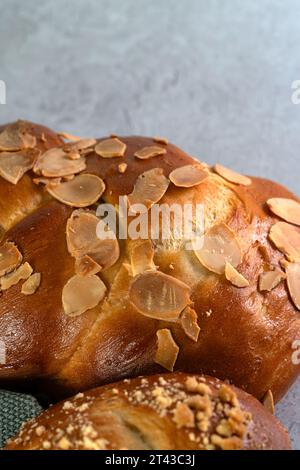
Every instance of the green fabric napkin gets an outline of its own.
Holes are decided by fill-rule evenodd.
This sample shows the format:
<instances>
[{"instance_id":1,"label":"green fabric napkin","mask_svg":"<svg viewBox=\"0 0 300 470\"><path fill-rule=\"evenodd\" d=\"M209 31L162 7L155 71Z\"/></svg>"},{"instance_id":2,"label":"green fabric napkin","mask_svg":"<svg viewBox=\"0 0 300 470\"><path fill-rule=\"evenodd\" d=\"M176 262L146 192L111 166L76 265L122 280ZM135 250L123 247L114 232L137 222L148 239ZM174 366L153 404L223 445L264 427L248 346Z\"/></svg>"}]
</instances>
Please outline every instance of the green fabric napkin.
<instances>
[{"instance_id":1,"label":"green fabric napkin","mask_svg":"<svg viewBox=\"0 0 300 470\"><path fill-rule=\"evenodd\" d=\"M0 448L4 446L6 441L11 437L13 437L19 430L22 424L28 420L36 416L41 412L42 408L34 397L27 395L6 391L0 390Z\"/></svg>"}]
</instances>

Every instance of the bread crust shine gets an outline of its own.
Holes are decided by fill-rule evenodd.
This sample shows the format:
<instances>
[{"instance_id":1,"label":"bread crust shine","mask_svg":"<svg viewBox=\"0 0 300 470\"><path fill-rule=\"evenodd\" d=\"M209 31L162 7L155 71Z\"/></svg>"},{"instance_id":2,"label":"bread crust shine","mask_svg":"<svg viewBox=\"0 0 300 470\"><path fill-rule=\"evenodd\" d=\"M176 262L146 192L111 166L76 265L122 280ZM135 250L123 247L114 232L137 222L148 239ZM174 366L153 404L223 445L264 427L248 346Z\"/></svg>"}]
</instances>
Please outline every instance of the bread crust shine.
<instances>
[{"instance_id":1,"label":"bread crust shine","mask_svg":"<svg viewBox=\"0 0 300 470\"><path fill-rule=\"evenodd\" d=\"M120 258L112 267L99 274L107 287L107 296L98 306L77 317L65 316L61 298L62 289L74 272L74 261L67 249L66 236L66 223L73 209L51 198L48 193L32 182L33 174L27 173L15 187L0 177L0 225L3 235L2 242L11 241L17 245L25 260L43 275L41 285L34 295L24 297L18 284L2 292L0 307L0 335L6 346L7 363L0 366L0 383L30 379L46 383L48 392L52 389L66 395L125 378L165 372L154 360L157 346L157 329L168 328L180 350L174 369L192 373L203 373L226 379L260 399L271 389L276 401L283 395L299 374L300 366L292 363L292 343L300 337L300 315L291 301L285 284L281 283L270 292L260 292L257 286L259 274L269 266L278 266L283 256L269 240L268 235L271 225L278 220L265 205L269 197L286 197L299 200L283 187L267 180L253 178L250 187L232 184L213 173L199 185L191 188L180 188L171 184L160 203L204 203L207 228L224 221L237 235L243 248L243 258L238 270L249 280L250 285L242 289L233 286L224 276L212 273L203 266L192 252L185 251L180 244L156 243L154 262L161 272L168 274L187 284L191 289L191 297L201 330L197 343L187 337L180 324L151 319L140 314L130 302L129 291L132 279L124 264L128 263L129 243L120 241ZM196 162L189 156L171 144L165 145L166 153L146 160L135 158L134 153L143 147L153 145L153 139L141 137L121 137L127 148L122 161L128 165L125 173L118 171L121 158L102 158L94 152L88 155L86 172L100 176L107 186L102 201L116 204L119 196L131 193L138 175L153 168L162 168L166 177L173 169ZM37 136L37 147L43 150L63 145L62 139L50 130L34 124L28 124L33 135Z\"/></svg>"}]
</instances>

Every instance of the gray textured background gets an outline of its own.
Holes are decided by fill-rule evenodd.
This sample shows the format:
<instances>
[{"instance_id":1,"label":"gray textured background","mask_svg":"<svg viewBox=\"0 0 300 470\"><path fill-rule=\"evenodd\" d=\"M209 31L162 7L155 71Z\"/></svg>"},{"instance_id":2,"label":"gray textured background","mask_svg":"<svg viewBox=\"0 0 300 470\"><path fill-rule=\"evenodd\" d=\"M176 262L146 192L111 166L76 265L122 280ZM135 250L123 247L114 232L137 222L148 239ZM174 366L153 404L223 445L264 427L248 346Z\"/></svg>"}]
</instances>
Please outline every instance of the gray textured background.
<instances>
[{"instance_id":1,"label":"gray textured background","mask_svg":"<svg viewBox=\"0 0 300 470\"><path fill-rule=\"evenodd\" d=\"M84 136L100 136L113 132L125 134L163 135L192 154L209 162L219 161L251 175L264 175L282 182L299 194L298 182L300 170L300 106L291 103L291 83L300 78L300 0L110 0L1 0L0 33L0 78L7 84L7 105L0 105L0 123L21 117ZM278 407L278 415L291 431L295 446L300 448L300 380Z\"/></svg>"}]
</instances>

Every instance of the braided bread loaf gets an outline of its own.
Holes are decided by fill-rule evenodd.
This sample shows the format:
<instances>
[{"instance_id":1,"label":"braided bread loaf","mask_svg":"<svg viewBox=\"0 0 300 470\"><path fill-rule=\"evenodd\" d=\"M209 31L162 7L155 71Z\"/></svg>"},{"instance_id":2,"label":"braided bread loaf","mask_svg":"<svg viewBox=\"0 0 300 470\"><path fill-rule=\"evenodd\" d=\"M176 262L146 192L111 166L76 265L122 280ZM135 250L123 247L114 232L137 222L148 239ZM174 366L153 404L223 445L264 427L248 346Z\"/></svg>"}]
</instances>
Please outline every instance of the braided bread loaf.
<instances>
[{"instance_id":1,"label":"braided bread loaf","mask_svg":"<svg viewBox=\"0 0 300 470\"><path fill-rule=\"evenodd\" d=\"M253 450L290 449L289 437L282 425L255 399L243 391L210 377L173 373L129 380L114 384L97 388L91 391L78 394L74 397L51 407L36 418L25 424L20 433L7 444L6 450L137 450L141 449L176 450L238 450L242 449Z\"/></svg>"},{"instance_id":2,"label":"braided bread loaf","mask_svg":"<svg viewBox=\"0 0 300 470\"><path fill-rule=\"evenodd\" d=\"M177 370L194 373L203 373L227 379L260 399L270 390L277 401L299 374L300 365L292 361L293 347L300 337L299 288L299 259L298 202L285 188L266 180L244 177L219 165L212 168L195 160L163 139L138 137L71 140L39 125L20 121L1 129L0 140L0 255L1 296L0 305L0 339L5 346L6 360L0 367L0 384L32 380L46 384L48 392L68 394L125 378ZM169 239L123 240L113 235L107 240L100 240L95 233L98 220L95 215L97 204L117 204L121 195L127 195L127 204L144 203L148 209L156 202L167 204L205 204L205 235L203 249L187 250L183 239Z\"/></svg>"}]
</instances>

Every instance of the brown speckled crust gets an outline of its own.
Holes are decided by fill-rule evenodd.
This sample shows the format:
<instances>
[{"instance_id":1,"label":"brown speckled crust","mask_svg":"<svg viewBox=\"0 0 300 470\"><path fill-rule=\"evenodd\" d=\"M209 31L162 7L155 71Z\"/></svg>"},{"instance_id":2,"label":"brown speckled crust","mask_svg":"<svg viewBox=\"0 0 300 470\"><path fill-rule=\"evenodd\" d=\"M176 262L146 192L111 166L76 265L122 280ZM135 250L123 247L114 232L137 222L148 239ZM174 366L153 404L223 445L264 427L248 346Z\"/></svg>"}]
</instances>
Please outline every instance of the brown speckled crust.
<instances>
[{"instance_id":1,"label":"brown speckled crust","mask_svg":"<svg viewBox=\"0 0 300 470\"><path fill-rule=\"evenodd\" d=\"M36 418L25 424L19 434L7 444L6 450L38 450L42 449L59 450L69 449L128 450L146 449L167 450L213 450L223 448L229 449L266 450L282 450L291 448L288 434L276 418L272 415L255 399L246 393L211 377L191 376L179 373L128 380L92 390L51 407ZM198 415L197 403L204 398L207 405L203 415ZM198 429L206 423L204 430ZM198 385L194 391L194 382Z\"/></svg>"},{"instance_id":2,"label":"brown speckled crust","mask_svg":"<svg viewBox=\"0 0 300 470\"><path fill-rule=\"evenodd\" d=\"M242 289L235 287L222 275L213 274L201 265L193 252L183 250L181 241L156 243L155 264L163 272L171 275L188 284L201 330L197 344L187 337L179 324L160 321L142 316L132 306L128 295L131 279L122 262L128 262L128 244L120 241L121 255L116 264L100 275L109 292L102 303L78 317L67 317L63 310L61 296L63 286L74 273L74 260L67 251L66 238L66 222L73 210L51 198L41 186L34 186L29 173L15 186L0 178L0 228L6 231L4 239L14 241L35 272L42 273L41 285L33 296L23 296L19 284L2 293L0 305L0 332L7 349L7 364L0 366L0 383L28 378L42 380L47 386L48 393L55 390L66 395L127 377L166 372L154 360L156 348L156 330L168 327L180 349L175 369L193 373L204 373L226 379L260 399L271 389L276 401L283 395L299 373L300 367L292 364L292 343L300 337L300 315L291 301L284 281L270 292L259 292L257 286L259 274L273 265L278 266L283 256L268 240L269 227L278 219L272 216L265 203L268 198L278 196L296 198L281 186L266 180L253 177L251 186L244 187L231 184L213 173L199 185L189 189L176 187L171 184L160 203L205 203L206 228L224 220L235 232L241 241L244 257L238 269L250 282L250 286ZM171 144L165 145L166 154L143 161L132 156L139 149L153 144L153 138L135 137L121 137L127 146L125 157L104 159L93 153L87 154L87 172L97 174L105 181L106 189L103 201L116 203L119 195L130 193L138 176L145 171L157 167L163 168L166 177L175 168L195 162L192 158ZM63 144L62 140L50 130L30 124L38 140L38 148L47 148ZM117 168L122 161L128 165L125 173L120 173ZM41 139L42 131L46 139Z\"/></svg>"}]
</instances>

